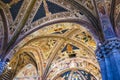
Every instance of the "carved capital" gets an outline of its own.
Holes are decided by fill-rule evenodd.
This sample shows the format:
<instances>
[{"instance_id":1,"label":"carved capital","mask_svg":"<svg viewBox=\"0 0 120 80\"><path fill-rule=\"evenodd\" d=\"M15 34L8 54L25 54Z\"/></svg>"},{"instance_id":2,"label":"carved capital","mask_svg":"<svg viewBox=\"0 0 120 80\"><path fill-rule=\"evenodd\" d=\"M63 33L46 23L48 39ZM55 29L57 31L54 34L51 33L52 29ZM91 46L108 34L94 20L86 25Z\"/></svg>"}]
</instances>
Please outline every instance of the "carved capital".
<instances>
[{"instance_id":1,"label":"carved capital","mask_svg":"<svg viewBox=\"0 0 120 80\"><path fill-rule=\"evenodd\" d=\"M113 39L105 41L102 45L98 46L98 47L96 51L96 55L98 60L102 59L106 56L111 53L113 49L120 49L120 40L118 39Z\"/></svg>"}]
</instances>

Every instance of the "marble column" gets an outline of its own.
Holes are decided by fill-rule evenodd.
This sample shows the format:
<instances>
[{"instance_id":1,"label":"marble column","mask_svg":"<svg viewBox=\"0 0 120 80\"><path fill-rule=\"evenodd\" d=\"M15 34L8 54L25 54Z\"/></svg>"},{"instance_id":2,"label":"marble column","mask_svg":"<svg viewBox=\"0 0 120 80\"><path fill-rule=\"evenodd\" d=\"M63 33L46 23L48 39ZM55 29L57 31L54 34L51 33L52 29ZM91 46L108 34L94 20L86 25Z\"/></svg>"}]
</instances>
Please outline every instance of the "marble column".
<instances>
[{"instance_id":1,"label":"marble column","mask_svg":"<svg viewBox=\"0 0 120 80\"><path fill-rule=\"evenodd\" d=\"M111 40L106 40L102 45L98 46L97 51L96 49L96 54L98 61L100 65L102 77L102 80L120 80L120 40L118 39L109 39Z\"/></svg>"}]
</instances>

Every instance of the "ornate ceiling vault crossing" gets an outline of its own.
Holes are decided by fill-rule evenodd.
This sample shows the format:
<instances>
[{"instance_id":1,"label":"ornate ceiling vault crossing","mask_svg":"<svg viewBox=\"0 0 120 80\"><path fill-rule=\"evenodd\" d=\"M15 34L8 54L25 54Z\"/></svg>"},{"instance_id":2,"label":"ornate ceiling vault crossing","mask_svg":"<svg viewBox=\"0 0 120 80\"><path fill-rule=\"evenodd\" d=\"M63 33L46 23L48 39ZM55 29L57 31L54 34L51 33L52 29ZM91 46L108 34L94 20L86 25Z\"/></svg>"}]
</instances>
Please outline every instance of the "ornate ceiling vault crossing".
<instances>
[{"instance_id":1,"label":"ornate ceiling vault crossing","mask_svg":"<svg viewBox=\"0 0 120 80\"><path fill-rule=\"evenodd\" d=\"M101 80L100 69L95 55L95 51L98 45L105 41L105 37L103 33L102 28L100 24L100 19L104 17L98 17L106 13L110 19L111 23L114 25L113 28L116 33L117 37L120 37L119 33L120 33L120 0L1 0L0 3L0 57L0 61L7 62L6 66L0 76L1 80L18 80L22 79L33 80L73 80L71 79L80 80ZM105 11L102 9L104 4ZM29 75L28 73L29 70Z\"/></svg>"},{"instance_id":2,"label":"ornate ceiling vault crossing","mask_svg":"<svg viewBox=\"0 0 120 80\"><path fill-rule=\"evenodd\" d=\"M38 73L42 76L43 74L44 79L51 80L59 74L68 69L75 69L84 70L91 73L93 75L98 79L100 80L101 78L98 64L95 57L94 51L96 48L96 44L93 38L89 32L82 26L80 24L64 22L65 23L58 23L47 26L44 27L40 29L29 35L25 38L18 44L14 50L15 52L14 59L13 57L9 64L10 67L14 67L16 66L12 66L12 64L17 64L16 60L18 60L18 62L19 66L17 66L18 70L20 70L22 65L19 63L24 63L25 66L28 63L30 63L37 67ZM27 55L28 53L32 58L33 59L32 62L29 62L29 58L28 60ZM24 55L23 59L22 59L16 58L22 54ZM19 71L16 70L16 68L15 69L17 74ZM26 61L24 62L22 62L22 60ZM80 62L77 61L79 60ZM56 75L54 74L57 73ZM36 64L35 62L36 60ZM14 68L13 69L14 71Z\"/></svg>"}]
</instances>

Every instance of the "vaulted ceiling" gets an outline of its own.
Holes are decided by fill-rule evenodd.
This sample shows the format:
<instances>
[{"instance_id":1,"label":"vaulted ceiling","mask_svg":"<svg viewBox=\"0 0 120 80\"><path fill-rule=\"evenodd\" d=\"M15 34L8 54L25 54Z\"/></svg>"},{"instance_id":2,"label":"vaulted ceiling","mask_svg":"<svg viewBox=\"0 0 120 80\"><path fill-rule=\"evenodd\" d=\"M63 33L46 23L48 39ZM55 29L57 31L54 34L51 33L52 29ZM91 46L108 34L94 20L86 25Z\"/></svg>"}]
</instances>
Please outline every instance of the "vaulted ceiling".
<instances>
[{"instance_id":1,"label":"vaulted ceiling","mask_svg":"<svg viewBox=\"0 0 120 80\"><path fill-rule=\"evenodd\" d=\"M1 11L0 9L1 14L0 17L1 21L0 32L1 36L0 40L1 42L0 47L1 51L0 49L1 54L3 51L1 50L5 49L5 51L7 51L16 43L27 35L40 28L40 27L54 23L66 21L67 22L78 22L82 24L82 22L88 23L92 25L94 27L91 27L93 32L97 35L95 36L101 36L99 37L100 39L98 40L102 40L102 34L100 31L99 23L98 19L98 15L96 11L95 2L95 0L69 0L71 1L63 0L46 0L48 1L41 0L31 1L33 0L28 1L28 0L2 0L0 1L0 5ZM118 29L119 31L119 16L120 8L119 10L120 5L120 1L118 0L105 0L105 6L107 7L108 15L110 16L112 23L114 23L116 29L117 26L116 33ZM96 0L96 2L100 2L100 0ZM73 19L68 19L71 18Z\"/></svg>"},{"instance_id":2,"label":"vaulted ceiling","mask_svg":"<svg viewBox=\"0 0 120 80\"><path fill-rule=\"evenodd\" d=\"M14 76L19 72L19 69L21 69L26 65L30 63L37 67L40 75L43 75L43 77L54 78L55 75L49 74L55 71L57 72L55 68L58 68L60 64L65 64L64 60L65 60L67 64L71 65L70 62L72 61L70 57L71 53L75 53L75 57L74 61L77 65L80 63L84 65L84 63L88 64L93 67L92 68L96 69L95 72L91 72L98 80L101 79L99 68L94 52L98 44L104 41L103 34L100 26L98 14L96 7L96 3L98 3L102 1L102 0L1 0L0 3L0 54L1 59L6 61L10 61L10 66L14 66L12 65L17 64L20 66L18 68L14 67L17 71L16 74L14 72ZM120 1L118 0L103 0L104 5L106 7L108 15L109 16L111 21L118 36L119 36L120 24ZM75 67L80 68L82 69L86 67L86 71L90 72L90 71L89 67L85 66L80 66L81 65ZM22 60L20 56L24 56ZM78 59L80 62L76 62ZM21 63L18 62L21 60ZM61 69L61 73L63 69ZM64 67L66 70L67 68Z\"/></svg>"}]
</instances>

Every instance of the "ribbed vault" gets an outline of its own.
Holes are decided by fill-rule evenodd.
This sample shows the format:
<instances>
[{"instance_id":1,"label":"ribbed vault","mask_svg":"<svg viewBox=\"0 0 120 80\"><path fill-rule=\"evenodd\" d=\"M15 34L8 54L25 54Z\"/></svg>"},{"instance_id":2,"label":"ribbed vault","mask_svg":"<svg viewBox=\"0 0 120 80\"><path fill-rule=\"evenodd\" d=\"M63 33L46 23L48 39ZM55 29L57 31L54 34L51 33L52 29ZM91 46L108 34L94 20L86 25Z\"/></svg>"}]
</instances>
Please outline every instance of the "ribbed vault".
<instances>
[{"instance_id":1,"label":"ribbed vault","mask_svg":"<svg viewBox=\"0 0 120 80\"><path fill-rule=\"evenodd\" d=\"M94 51L96 48L96 43L91 33L85 28L81 25L76 23L62 22L64 23L58 23L47 26L44 26L44 27L25 37L17 46L20 46L15 48L16 52L15 55L13 57L11 56L10 64L16 64L14 63L16 56L20 56L20 52L21 53L25 54L26 53L31 55L36 64L36 68L38 71L39 77L43 79L52 80L59 74L69 69L72 70L77 69L84 70L88 72L96 77L96 79L101 80L101 78L99 66L96 59ZM9 65L11 66L11 68L15 69L18 67L13 66ZM21 60L22 62L21 58L18 62L18 63L22 63ZM19 71L16 70L15 74L17 74ZM28 60L29 62L29 59Z\"/></svg>"},{"instance_id":2,"label":"ribbed vault","mask_svg":"<svg viewBox=\"0 0 120 80\"><path fill-rule=\"evenodd\" d=\"M30 66L34 67L34 71L37 70L37 78L44 80L55 80L59 77L60 77L66 72L67 72L71 71L71 75L75 72L80 72L78 73L82 75L80 76L85 76L79 71L82 71L87 74L89 73L91 76L98 80L101 80L100 69L97 60L96 61L95 51L98 45L100 46L105 40L104 34L100 20L101 19L100 15L99 17L100 13L104 13L103 5L104 5L106 14L107 14L107 18L109 18L116 36L118 39L120 36L120 1L118 0L1 0L0 3L0 61L8 63L6 65L2 75L0 75L0 76L3 80L6 79L11 79L11 80L16 77L20 77L21 71L27 69L27 65ZM30 78L33 75L29 75Z\"/></svg>"}]
</instances>

